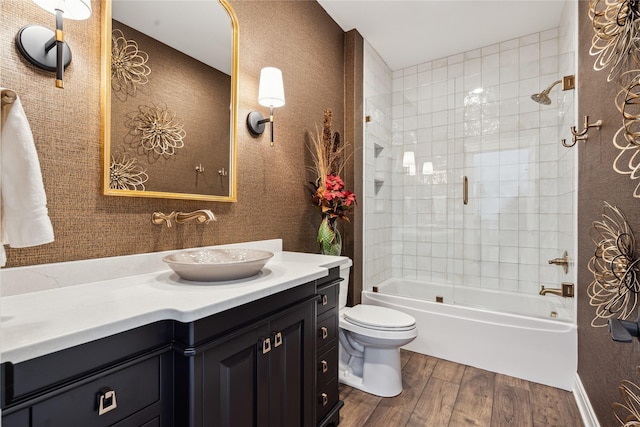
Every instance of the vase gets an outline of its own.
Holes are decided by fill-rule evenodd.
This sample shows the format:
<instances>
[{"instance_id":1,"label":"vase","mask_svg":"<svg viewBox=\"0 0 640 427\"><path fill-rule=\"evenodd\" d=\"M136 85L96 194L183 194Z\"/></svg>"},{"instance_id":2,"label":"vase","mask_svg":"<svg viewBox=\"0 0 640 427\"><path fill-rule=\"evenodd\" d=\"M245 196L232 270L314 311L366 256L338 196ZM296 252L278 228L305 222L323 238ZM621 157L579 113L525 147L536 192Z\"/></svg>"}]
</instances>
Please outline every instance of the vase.
<instances>
[{"instance_id":1,"label":"vase","mask_svg":"<svg viewBox=\"0 0 640 427\"><path fill-rule=\"evenodd\" d=\"M318 229L317 241L319 245L321 254L338 256L341 255L342 243L341 235L337 228L337 218L332 218L328 215L325 215Z\"/></svg>"}]
</instances>

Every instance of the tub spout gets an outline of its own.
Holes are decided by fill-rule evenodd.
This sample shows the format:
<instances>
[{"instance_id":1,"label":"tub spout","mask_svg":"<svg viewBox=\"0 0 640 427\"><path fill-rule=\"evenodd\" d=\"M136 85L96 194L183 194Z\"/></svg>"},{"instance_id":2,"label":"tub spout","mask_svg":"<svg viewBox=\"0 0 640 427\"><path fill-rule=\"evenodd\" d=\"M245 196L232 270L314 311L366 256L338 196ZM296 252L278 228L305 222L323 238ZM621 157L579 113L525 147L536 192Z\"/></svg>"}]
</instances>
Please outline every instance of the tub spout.
<instances>
[{"instance_id":1,"label":"tub spout","mask_svg":"<svg viewBox=\"0 0 640 427\"><path fill-rule=\"evenodd\" d=\"M543 284L539 293L541 295L552 294L564 297L568 297L570 298L574 297L574 284L572 283L563 282L561 288L546 288Z\"/></svg>"}]
</instances>

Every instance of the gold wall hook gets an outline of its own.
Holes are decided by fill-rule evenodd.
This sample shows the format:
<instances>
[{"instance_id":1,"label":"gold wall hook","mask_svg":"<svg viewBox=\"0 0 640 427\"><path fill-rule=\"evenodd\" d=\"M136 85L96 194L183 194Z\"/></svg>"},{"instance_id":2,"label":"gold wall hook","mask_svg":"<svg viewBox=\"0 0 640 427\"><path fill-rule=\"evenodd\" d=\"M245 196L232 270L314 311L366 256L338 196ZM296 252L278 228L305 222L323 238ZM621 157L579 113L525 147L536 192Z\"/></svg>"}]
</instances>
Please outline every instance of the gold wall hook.
<instances>
[{"instance_id":1,"label":"gold wall hook","mask_svg":"<svg viewBox=\"0 0 640 427\"><path fill-rule=\"evenodd\" d=\"M576 126L572 126L570 129L573 136L572 139L572 144L567 144L566 139L562 139L561 142L563 146L568 148L572 147L579 141L586 141L588 138L587 131L588 133L589 128L597 128L599 131L602 125L602 120L599 120L594 123L589 123L589 116L584 116L583 130L579 131L577 130Z\"/></svg>"}]
</instances>

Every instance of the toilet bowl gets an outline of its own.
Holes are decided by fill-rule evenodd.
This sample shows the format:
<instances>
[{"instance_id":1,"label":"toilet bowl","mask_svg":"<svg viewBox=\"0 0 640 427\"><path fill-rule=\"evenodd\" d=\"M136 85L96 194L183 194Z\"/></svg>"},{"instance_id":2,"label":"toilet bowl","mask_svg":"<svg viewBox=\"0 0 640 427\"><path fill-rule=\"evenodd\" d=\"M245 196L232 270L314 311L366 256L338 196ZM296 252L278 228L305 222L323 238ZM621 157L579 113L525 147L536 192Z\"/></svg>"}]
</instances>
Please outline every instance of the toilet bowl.
<instances>
[{"instance_id":1,"label":"toilet bowl","mask_svg":"<svg viewBox=\"0 0 640 427\"><path fill-rule=\"evenodd\" d=\"M343 266L340 271L342 279L339 296L339 378L340 382L368 393L384 397L396 396L402 392L400 356L400 347L414 340L418 333L413 317L400 311L382 307L361 304L353 307L346 307L350 266Z\"/></svg>"}]
</instances>

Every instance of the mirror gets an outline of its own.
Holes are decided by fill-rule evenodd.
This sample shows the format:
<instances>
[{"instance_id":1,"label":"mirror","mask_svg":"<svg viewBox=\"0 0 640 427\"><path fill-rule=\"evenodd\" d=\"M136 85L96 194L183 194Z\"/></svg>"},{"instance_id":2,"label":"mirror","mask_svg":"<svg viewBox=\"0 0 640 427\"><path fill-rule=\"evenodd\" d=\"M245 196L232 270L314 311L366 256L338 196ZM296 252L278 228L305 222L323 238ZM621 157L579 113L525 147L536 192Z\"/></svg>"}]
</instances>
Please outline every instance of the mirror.
<instances>
[{"instance_id":1,"label":"mirror","mask_svg":"<svg viewBox=\"0 0 640 427\"><path fill-rule=\"evenodd\" d=\"M101 89L103 168L103 191L105 195L233 202L237 200L236 190L238 51L238 23L231 6L224 0L102 0L102 68Z\"/></svg>"}]
</instances>

